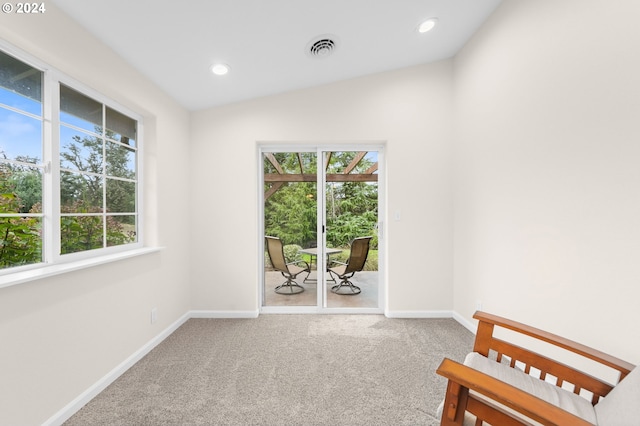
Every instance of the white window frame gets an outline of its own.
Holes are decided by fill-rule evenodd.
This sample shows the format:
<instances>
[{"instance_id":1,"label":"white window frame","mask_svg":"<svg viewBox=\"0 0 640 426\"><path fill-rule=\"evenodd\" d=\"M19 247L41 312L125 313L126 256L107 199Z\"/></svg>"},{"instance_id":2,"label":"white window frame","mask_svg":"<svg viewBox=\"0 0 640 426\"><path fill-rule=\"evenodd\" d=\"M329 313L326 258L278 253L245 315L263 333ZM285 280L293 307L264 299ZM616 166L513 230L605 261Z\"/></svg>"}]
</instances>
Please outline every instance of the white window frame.
<instances>
[{"instance_id":1,"label":"white window frame","mask_svg":"<svg viewBox=\"0 0 640 426\"><path fill-rule=\"evenodd\" d=\"M38 59L5 42L0 39L0 50L34 68L43 72L42 106L43 134L43 215L42 262L28 265L12 267L0 270L0 288L5 287L70 271L81 269L159 250L159 248L144 246L144 149L144 128L142 115L135 112L44 63ZM60 229L60 162L59 158L60 128L60 84L63 84L104 105L137 121L136 150L136 241L131 243L60 255L61 244Z\"/></svg>"}]
</instances>

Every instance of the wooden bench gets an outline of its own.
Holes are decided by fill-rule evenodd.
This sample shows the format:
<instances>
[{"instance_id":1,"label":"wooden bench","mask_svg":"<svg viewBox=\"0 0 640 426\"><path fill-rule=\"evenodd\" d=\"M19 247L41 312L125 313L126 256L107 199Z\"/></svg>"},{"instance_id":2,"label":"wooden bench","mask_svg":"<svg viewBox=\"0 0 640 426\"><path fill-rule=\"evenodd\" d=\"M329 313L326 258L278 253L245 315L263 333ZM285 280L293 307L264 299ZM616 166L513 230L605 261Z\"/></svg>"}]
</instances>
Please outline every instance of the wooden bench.
<instances>
[{"instance_id":1,"label":"wooden bench","mask_svg":"<svg viewBox=\"0 0 640 426\"><path fill-rule=\"evenodd\" d=\"M626 424L622 423L600 423L598 420L617 408L613 397L606 403L611 407L603 407L600 414L593 407L606 397L636 366L602 352L575 342L521 323L483 312L476 312L474 318L479 321L473 351L464 362L475 367L458 363L445 358L436 372L449 380L442 409L441 425L482 425L484 421L491 425L498 426L541 424L546 425L559 425ZM496 328L503 328L551 345L605 366L618 376L616 384L612 384L534 351L495 337ZM549 392L558 394L560 400L567 400L569 406L579 405L587 394L587 410L594 410L593 414L579 415L554 403L558 397L545 398ZM640 388L640 373L635 372L632 384L627 386L635 391ZM533 394L525 390L539 387L543 396ZM626 399L628 395L616 396L616 400ZM635 418L634 424L640 424L640 418ZM639 398L635 405L640 405ZM520 387L522 381L527 383Z\"/></svg>"}]
</instances>

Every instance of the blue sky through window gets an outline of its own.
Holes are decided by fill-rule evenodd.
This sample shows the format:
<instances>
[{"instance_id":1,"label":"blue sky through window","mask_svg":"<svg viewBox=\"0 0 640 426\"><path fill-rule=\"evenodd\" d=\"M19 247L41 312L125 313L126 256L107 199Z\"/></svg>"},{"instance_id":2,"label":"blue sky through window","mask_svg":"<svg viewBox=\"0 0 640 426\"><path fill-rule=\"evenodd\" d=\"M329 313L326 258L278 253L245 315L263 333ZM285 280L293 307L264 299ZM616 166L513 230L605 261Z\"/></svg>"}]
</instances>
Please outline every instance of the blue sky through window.
<instances>
[{"instance_id":1,"label":"blue sky through window","mask_svg":"<svg viewBox=\"0 0 640 426\"><path fill-rule=\"evenodd\" d=\"M42 116L42 103L31 98L24 96L0 86L0 103L38 116Z\"/></svg>"},{"instance_id":2,"label":"blue sky through window","mask_svg":"<svg viewBox=\"0 0 640 426\"><path fill-rule=\"evenodd\" d=\"M368 151L364 158L369 161L373 163L377 163L378 161L378 152L376 151L370 151L369 153ZM377 174L377 170L373 173L376 174Z\"/></svg>"},{"instance_id":3,"label":"blue sky through window","mask_svg":"<svg viewBox=\"0 0 640 426\"><path fill-rule=\"evenodd\" d=\"M9 159L15 159L19 156L28 156L37 159L38 163L43 158L42 151L42 120L10 110L0 105L0 155ZM42 105L38 102L0 87L0 104L9 106L39 116L42 114Z\"/></svg>"}]
</instances>

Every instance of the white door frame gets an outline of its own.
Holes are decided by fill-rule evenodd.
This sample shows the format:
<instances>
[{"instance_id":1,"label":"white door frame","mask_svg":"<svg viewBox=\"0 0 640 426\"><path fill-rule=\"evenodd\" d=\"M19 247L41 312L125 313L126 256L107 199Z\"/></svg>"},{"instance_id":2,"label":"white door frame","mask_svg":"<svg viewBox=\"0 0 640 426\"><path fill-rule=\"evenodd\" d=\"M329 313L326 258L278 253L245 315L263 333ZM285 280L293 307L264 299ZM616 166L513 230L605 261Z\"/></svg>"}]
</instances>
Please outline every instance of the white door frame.
<instances>
[{"instance_id":1,"label":"white door frame","mask_svg":"<svg viewBox=\"0 0 640 426\"><path fill-rule=\"evenodd\" d=\"M260 313L272 313L276 314L291 313L362 314L381 314L385 312L387 290L386 255L387 246L386 223L387 214L386 209L386 184L385 155L386 143L382 141L361 141L338 143L293 143L271 142L257 142L257 155L258 171L257 175L258 213L258 278L258 304ZM318 278L316 306L263 306L265 289L264 280L265 263L264 258L265 249L264 234L264 171L263 154L271 152L316 152L319 167L325 159L323 153L338 151L378 151L378 256L379 260L378 269L378 307L372 308L328 308L326 300L326 256L320 254L316 257ZM324 193L326 186L324 169L318 168L317 177L317 191L318 195L317 210L317 235L321 236L321 244L320 249L326 245L326 234L322 231L326 224L326 211L325 207L326 199Z\"/></svg>"}]
</instances>

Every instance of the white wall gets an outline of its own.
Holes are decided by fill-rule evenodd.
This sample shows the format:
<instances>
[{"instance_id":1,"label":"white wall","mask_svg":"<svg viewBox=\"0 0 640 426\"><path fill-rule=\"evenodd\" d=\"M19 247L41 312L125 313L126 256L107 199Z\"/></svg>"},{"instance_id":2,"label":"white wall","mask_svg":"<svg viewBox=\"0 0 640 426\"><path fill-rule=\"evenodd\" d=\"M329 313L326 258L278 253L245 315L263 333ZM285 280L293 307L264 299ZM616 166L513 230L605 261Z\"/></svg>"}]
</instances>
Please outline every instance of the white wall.
<instances>
[{"instance_id":1,"label":"white wall","mask_svg":"<svg viewBox=\"0 0 640 426\"><path fill-rule=\"evenodd\" d=\"M469 319L479 299L487 311L518 319L606 351L635 363L640 362L640 176L640 37L637 19L640 15L640 2L628 0L550 0L538 1L506 0L454 61L456 147L455 151L454 310Z\"/></svg>"},{"instance_id":2,"label":"white wall","mask_svg":"<svg viewBox=\"0 0 640 426\"><path fill-rule=\"evenodd\" d=\"M192 117L192 198L198 200L198 209L191 209L192 236L191 265L193 287L192 300L193 309L258 311L258 248L262 238L258 230L257 186L258 182L257 141L313 142L362 141L386 141L388 211L402 210L402 221L388 221L388 304L390 313L424 313L435 310L450 310L452 306L452 262L451 139L451 61L445 61L260 99L194 113Z\"/></svg>"},{"instance_id":3,"label":"white wall","mask_svg":"<svg viewBox=\"0 0 640 426\"><path fill-rule=\"evenodd\" d=\"M289 143L387 141L387 212L402 211L402 221L388 220L388 313L397 314L455 310L469 320L479 299L486 310L528 322L639 363L640 341L637 310L640 243L640 128L637 117L640 110L640 39L635 20L640 14L640 4L634 0L505 0L496 13L455 59L189 114L48 3L46 14L38 16L0 15L0 36L145 117L148 236L166 250L154 254L0 290L0 424L40 424L189 310L252 312L258 311L258 229L256 141L282 141ZM149 325L150 308L159 308L159 322ZM190 224L175 221L176 213L185 214Z\"/></svg>"},{"instance_id":4,"label":"white wall","mask_svg":"<svg viewBox=\"0 0 640 426\"><path fill-rule=\"evenodd\" d=\"M63 275L0 289L0 425L36 425L44 422L188 311L189 307L189 280L187 264L188 224L175 220L175 212L185 212L190 204L187 190L189 122L189 114L64 15L49 1L45 15L0 15L0 37L66 73L83 83L144 116L145 130L147 198L146 230L151 242L167 247L160 252ZM150 325L150 310L158 307L158 322Z\"/></svg>"}]
</instances>

